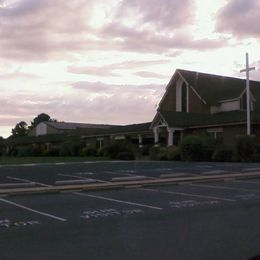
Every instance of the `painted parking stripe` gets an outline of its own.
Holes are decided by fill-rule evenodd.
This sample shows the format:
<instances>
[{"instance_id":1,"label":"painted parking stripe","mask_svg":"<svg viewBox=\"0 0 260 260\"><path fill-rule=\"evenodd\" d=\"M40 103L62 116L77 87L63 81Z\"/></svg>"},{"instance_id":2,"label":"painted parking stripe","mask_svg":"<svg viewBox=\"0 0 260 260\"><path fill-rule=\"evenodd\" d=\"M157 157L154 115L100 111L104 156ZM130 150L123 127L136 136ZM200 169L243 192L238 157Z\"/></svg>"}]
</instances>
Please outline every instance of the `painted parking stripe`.
<instances>
[{"instance_id":1,"label":"painted parking stripe","mask_svg":"<svg viewBox=\"0 0 260 260\"><path fill-rule=\"evenodd\" d=\"M143 188L138 189L141 190L155 192L169 194L179 195L186 196L202 198L209 199L213 199L225 201L231 202L235 202L236 200L226 198L222 198L213 196L208 196L196 194L190 193L176 192L163 190L157 189Z\"/></svg>"},{"instance_id":2,"label":"painted parking stripe","mask_svg":"<svg viewBox=\"0 0 260 260\"><path fill-rule=\"evenodd\" d=\"M254 181L246 181L242 180L244 181L240 180L235 180L231 182L240 183L253 184L260 184L260 182Z\"/></svg>"},{"instance_id":3,"label":"painted parking stripe","mask_svg":"<svg viewBox=\"0 0 260 260\"><path fill-rule=\"evenodd\" d=\"M115 175L126 176L139 178L141 177L145 177L142 175L143 176L138 175L131 173L133 174L128 173L120 172L122 171L116 172L108 171L104 171L104 173ZM144 176L148 179L159 179L154 177L148 176ZM114 177L117 178L121 178L119 177ZM135 170L134 172L136 172ZM112 179L113 181L113 178Z\"/></svg>"},{"instance_id":4,"label":"painted parking stripe","mask_svg":"<svg viewBox=\"0 0 260 260\"><path fill-rule=\"evenodd\" d=\"M73 193L73 194L81 196L89 197L99 199L115 202L125 204L138 206L152 209L159 210L163 210L163 208L153 206L149 205L143 204L127 201L120 200L107 197L92 195L84 193L80 193L77 192Z\"/></svg>"},{"instance_id":5,"label":"painted parking stripe","mask_svg":"<svg viewBox=\"0 0 260 260\"><path fill-rule=\"evenodd\" d=\"M30 183L34 183L39 185L42 186L47 187L51 187L51 185L49 185L42 183L29 180L21 178L13 177L11 177L7 176L6 178L8 179L22 181Z\"/></svg>"},{"instance_id":6,"label":"painted parking stripe","mask_svg":"<svg viewBox=\"0 0 260 260\"><path fill-rule=\"evenodd\" d=\"M233 190L242 191L251 192L255 192L259 193L260 191L260 190L250 189L240 188L225 186L219 186L221 185L216 186L212 185L196 184L189 184L192 186L200 187L209 188L222 189Z\"/></svg>"},{"instance_id":7,"label":"painted parking stripe","mask_svg":"<svg viewBox=\"0 0 260 260\"><path fill-rule=\"evenodd\" d=\"M105 171L104 172L104 173L109 174L115 175L128 176L136 176L136 174L125 173L119 172Z\"/></svg>"},{"instance_id":8,"label":"painted parking stripe","mask_svg":"<svg viewBox=\"0 0 260 260\"><path fill-rule=\"evenodd\" d=\"M107 181L105 181L97 179L83 177L69 174L58 174L59 176L70 177L74 177L75 178L89 180L90 179L97 182L104 183L110 183Z\"/></svg>"},{"instance_id":9,"label":"painted parking stripe","mask_svg":"<svg viewBox=\"0 0 260 260\"><path fill-rule=\"evenodd\" d=\"M213 174L211 175L216 174L222 174L227 173L230 171L220 170L212 170L210 171L206 171L201 173L207 175Z\"/></svg>"},{"instance_id":10,"label":"painted parking stripe","mask_svg":"<svg viewBox=\"0 0 260 260\"><path fill-rule=\"evenodd\" d=\"M245 168L241 170L243 171L260 171L260 167L255 167L257 168Z\"/></svg>"},{"instance_id":11,"label":"painted parking stripe","mask_svg":"<svg viewBox=\"0 0 260 260\"><path fill-rule=\"evenodd\" d=\"M51 214L36 210L33 209L13 202L12 201L1 198L0 197L0 201L1 201L8 204L15 206L19 208L25 209L25 210L39 214L47 217L55 219L61 221L67 221L66 219L59 217L55 216Z\"/></svg>"}]
</instances>

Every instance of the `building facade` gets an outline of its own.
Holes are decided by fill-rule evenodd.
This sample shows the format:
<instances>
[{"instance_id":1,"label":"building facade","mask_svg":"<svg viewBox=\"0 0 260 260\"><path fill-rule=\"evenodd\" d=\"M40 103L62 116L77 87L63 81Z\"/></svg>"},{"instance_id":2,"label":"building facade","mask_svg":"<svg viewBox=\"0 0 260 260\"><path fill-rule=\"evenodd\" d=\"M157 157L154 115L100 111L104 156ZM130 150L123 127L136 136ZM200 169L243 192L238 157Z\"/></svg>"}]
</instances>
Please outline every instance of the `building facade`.
<instances>
[{"instance_id":1,"label":"building facade","mask_svg":"<svg viewBox=\"0 0 260 260\"><path fill-rule=\"evenodd\" d=\"M178 145L183 138L188 135L207 135L216 139L219 138L226 144L233 144L237 135L246 135L247 131L246 98L246 81L242 79L215 75L193 71L177 69L167 85L165 93L160 102L155 116L151 122L145 123L120 126L96 124L87 124L60 122L43 122L37 125L28 135L32 137L31 142L35 143L39 142L49 144L62 142L70 136L76 135L86 142L86 147L93 147L97 149L116 141L125 141L136 145L140 147L144 145L167 146L171 146ZM250 106L252 134L260 139L260 82L254 81L250 81ZM16 139L18 144L22 145L24 141ZM63 138L58 137L62 134ZM28 143L31 140L26 139Z\"/></svg>"},{"instance_id":2,"label":"building facade","mask_svg":"<svg viewBox=\"0 0 260 260\"><path fill-rule=\"evenodd\" d=\"M185 135L194 134L205 134L210 135L215 138L222 138L224 143L232 143L237 135L246 135L246 120L246 81L242 79L221 76L185 70L177 69L166 87L166 91L160 103L156 114L151 125L154 135L154 143L157 145L169 145L167 146L177 145ZM260 137L260 82L254 81L250 81L250 108L251 114L252 134Z\"/></svg>"}]
</instances>

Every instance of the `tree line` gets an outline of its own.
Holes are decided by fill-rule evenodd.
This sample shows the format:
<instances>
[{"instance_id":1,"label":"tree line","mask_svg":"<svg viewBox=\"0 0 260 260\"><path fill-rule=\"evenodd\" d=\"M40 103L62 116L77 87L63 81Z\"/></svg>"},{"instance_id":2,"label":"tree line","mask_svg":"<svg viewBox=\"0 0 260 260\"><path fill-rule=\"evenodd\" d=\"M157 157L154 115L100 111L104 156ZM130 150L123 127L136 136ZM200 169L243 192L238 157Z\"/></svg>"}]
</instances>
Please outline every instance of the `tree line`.
<instances>
[{"instance_id":1,"label":"tree line","mask_svg":"<svg viewBox=\"0 0 260 260\"><path fill-rule=\"evenodd\" d=\"M12 134L11 137L18 137L27 135L29 131L30 131L40 123L43 122L57 122L57 120L52 118L47 114L46 113L42 113L38 115L31 121L30 125L28 125L25 121L21 121L15 125L15 126L11 131Z\"/></svg>"}]
</instances>

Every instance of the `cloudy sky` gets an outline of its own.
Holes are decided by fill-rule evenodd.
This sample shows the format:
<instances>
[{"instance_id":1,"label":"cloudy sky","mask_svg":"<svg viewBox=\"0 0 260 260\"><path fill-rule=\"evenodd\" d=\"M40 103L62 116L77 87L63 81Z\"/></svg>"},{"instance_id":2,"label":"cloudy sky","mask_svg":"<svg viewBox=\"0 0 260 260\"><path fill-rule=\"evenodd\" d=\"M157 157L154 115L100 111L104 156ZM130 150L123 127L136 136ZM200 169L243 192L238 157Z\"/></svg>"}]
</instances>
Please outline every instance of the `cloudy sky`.
<instances>
[{"instance_id":1,"label":"cloudy sky","mask_svg":"<svg viewBox=\"0 0 260 260\"><path fill-rule=\"evenodd\" d=\"M166 86L175 70L179 68L238 77L245 77L239 71L245 67L245 53L249 52L251 65L256 67L256 71L251 73L251 79L260 80L260 28L259 24L260 8L260 0L78 0L0 0L0 136L9 136L12 128L20 121L25 121L29 124L34 117L43 112L60 121L95 123L126 124L151 121Z\"/></svg>"}]
</instances>

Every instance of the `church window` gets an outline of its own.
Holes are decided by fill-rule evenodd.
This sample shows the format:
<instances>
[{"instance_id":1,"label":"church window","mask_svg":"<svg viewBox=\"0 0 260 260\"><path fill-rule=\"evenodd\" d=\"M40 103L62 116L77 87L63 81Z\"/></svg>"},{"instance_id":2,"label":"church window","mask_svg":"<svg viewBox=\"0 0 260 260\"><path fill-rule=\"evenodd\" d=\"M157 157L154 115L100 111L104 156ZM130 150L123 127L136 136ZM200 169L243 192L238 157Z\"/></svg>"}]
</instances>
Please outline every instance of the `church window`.
<instances>
[{"instance_id":1,"label":"church window","mask_svg":"<svg viewBox=\"0 0 260 260\"><path fill-rule=\"evenodd\" d=\"M187 102L188 94L188 90L186 85L183 81L179 80L176 85L176 111L179 112L188 112L188 100Z\"/></svg>"},{"instance_id":2,"label":"church window","mask_svg":"<svg viewBox=\"0 0 260 260\"><path fill-rule=\"evenodd\" d=\"M185 83L183 83L182 86L182 112L187 112L187 88Z\"/></svg>"}]
</instances>

